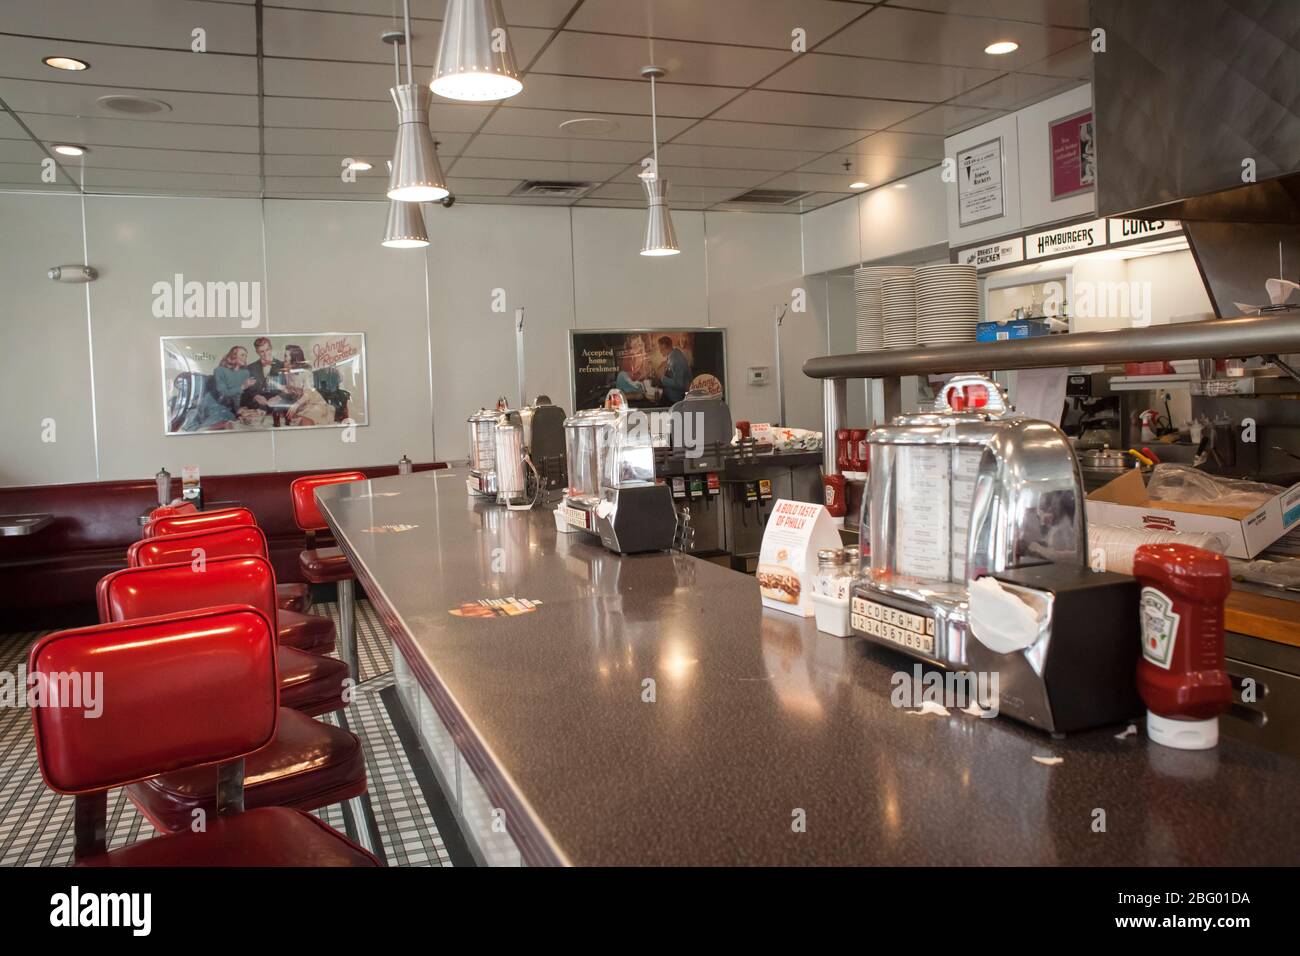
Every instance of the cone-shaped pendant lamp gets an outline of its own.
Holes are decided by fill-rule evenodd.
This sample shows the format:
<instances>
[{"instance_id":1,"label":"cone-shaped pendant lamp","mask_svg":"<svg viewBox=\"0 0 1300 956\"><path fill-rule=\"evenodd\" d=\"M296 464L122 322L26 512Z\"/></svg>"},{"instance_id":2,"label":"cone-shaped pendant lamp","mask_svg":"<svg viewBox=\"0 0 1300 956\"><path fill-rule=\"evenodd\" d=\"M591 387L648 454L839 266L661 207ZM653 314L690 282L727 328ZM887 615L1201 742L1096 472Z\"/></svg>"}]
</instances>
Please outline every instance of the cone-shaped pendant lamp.
<instances>
[{"instance_id":1,"label":"cone-shaped pendant lamp","mask_svg":"<svg viewBox=\"0 0 1300 956\"><path fill-rule=\"evenodd\" d=\"M657 108L655 96L655 80L666 75L666 71L656 66L646 66L641 71L641 75L651 80L653 167L639 174L647 195L648 215L641 256L671 256L680 252L673 227L667 199L668 182L659 177L657 142Z\"/></svg>"},{"instance_id":2,"label":"cone-shaped pendant lamp","mask_svg":"<svg viewBox=\"0 0 1300 956\"><path fill-rule=\"evenodd\" d=\"M394 44L397 82L390 92L398 112L398 131L387 194L390 199L405 202L430 202L440 200L449 195L428 122L428 114L431 98L428 88L413 83L411 62L413 55L410 38L409 0L403 0L404 40L407 52L406 83L401 83L397 59L397 40ZM391 34L384 34L386 42L396 38Z\"/></svg>"},{"instance_id":3,"label":"cone-shaped pendant lamp","mask_svg":"<svg viewBox=\"0 0 1300 956\"><path fill-rule=\"evenodd\" d=\"M668 181L647 178L642 180L646 192L648 205L648 215L641 256L663 256L679 254L680 250L676 238L667 201Z\"/></svg>"},{"instance_id":4,"label":"cone-shaped pendant lamp","mask_svg":"<svg viewBox=\"0 0 1300 956\"><path fill-rule=\"evenodd\" d=\"M430 244L422 213L418 203L391 201L385 233L382 243L385 247L402 249L424 247Z\"/></svg>"},{"instance_id":5,"label":"cone-shaped pendant lamp","mask_svg":"<svg viewBox=\"0 0 1300 956\"><path fill-rule=\"evenodd\" d=\"M434 93L447 98L466 101L500 100L513 96L523 89L502 10L500 0L449 0L446 7L441 38L431 86Z\"/></svg>"}]
</instances>

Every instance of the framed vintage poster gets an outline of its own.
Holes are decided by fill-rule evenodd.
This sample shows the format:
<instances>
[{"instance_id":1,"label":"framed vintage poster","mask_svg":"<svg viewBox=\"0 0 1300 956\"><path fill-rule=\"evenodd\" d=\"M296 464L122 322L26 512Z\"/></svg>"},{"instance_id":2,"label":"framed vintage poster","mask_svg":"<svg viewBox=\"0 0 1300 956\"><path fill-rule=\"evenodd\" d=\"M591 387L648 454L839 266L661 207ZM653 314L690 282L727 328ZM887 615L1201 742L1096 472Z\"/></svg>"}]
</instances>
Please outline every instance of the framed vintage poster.
<instances>
[{"instance_id":1,"label":"framed vintage poster","mask_svg":"<svg viewBox=\"0 0 1300 956\"><path fill-rule=\"evenodd\" d=\"M705 328L666 328L625 330L570 330L571 395L574 411L600 407L610 389L620 388L630 408L667 408L680 401L688 390L699 387L726 399L725 330Z\"/></svg>"},{"instance_id":2,"label":"framed vintage poster","mask_svg":"<svg viewBox=\"0 0 1300 956\"><path fill-rule=\"evenodd\" d=\"M957 194L959 226L964 227L1005 216L1005 209L1001 138L997 138L957 152Z\"/></svg>"},{"instance_id":3,"label":"framed vintage poster","mask_svg":"<svg viewBox=\"0 0 1300 956\"><path fill-rule=\"evenodd\" d=\"M264 335L210 335L162 337L160 341L163 379L164 432L167 436L217 432L340 427L368 424L364 333L314 332Z\"/></svg>"},{"instance_id":4,"label":"framed vintage poster","mask_svg":"<svg viewBox=\"0 0 1300 956\"><path fill-rule=\"evenodd\" d=\"M1096 154L1093 112L1089 109L1048 123L1051 172L1051 197L1053 201L1094 190L1096 182Z\"/></svg>"}]
</instances>

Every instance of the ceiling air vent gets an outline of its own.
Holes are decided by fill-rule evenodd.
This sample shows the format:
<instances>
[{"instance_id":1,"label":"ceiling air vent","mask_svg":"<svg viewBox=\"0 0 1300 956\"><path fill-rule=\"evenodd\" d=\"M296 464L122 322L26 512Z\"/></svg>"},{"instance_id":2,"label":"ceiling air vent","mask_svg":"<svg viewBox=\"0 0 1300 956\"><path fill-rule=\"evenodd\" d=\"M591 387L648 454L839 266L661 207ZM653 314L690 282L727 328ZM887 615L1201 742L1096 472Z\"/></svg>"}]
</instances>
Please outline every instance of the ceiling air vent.
<instances>
[{"instance_id":1,"label":"ceiling air vent","mask_svg":"<svg viewBox=\"0 0 1300 956\"><path fill-rule=\"evenodd\" d=\"M761 205L785 205L796 201L810 195L811 191L776 190L772 189L753 189L730 200L728 202Z\"/></svg>"},{"instance_id":2,"label":"ceiling air vent","mask_svg":"<svg viewBox=\"0 0 1300 956\"><path fill-rule=\"evenodd\" d=\"M551 181L524 181L509 194L516 197L561 198L577 198L592 188L596 184L588 182Z\"/></svg>"}]
</instances>

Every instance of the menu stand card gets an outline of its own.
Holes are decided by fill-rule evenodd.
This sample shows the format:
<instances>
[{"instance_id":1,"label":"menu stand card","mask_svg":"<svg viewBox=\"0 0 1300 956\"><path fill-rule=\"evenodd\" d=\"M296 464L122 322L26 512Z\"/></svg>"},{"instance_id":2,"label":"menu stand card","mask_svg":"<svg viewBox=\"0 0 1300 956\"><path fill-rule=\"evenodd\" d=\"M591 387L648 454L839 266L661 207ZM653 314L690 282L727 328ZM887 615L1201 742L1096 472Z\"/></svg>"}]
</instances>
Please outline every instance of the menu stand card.
<instances>
[{"instance_id":1,"label":"menu stand card","mask_svg":"<svg viewBox=\"0 0 1300 956\"><path fill-rule=\"evenodd\" d=\"M833 518L824 505L779 499L775 503L765 526L757 571L763 606L806 617L814 615L815 610L810 597L818 567L817 552L821 549L842 547L841 539Z\"/></svg>"}]
</instances>

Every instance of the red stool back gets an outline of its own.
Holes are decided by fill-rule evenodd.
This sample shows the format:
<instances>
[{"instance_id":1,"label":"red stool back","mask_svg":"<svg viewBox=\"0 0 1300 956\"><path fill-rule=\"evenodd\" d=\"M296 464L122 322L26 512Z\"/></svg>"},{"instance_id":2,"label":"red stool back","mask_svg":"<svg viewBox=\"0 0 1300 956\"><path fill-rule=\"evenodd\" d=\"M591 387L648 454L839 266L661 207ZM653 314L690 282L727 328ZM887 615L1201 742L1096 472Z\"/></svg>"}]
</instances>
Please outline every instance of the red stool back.
<instances>
[{"instance_id":1,"label":"red stool back","mask_svg":"<svg viewBox=\"0 0 1300 956\"><path fill-rule=\"evenodd\" d=\"M327 525L320 512L315 499L315 492L317 488L335 484L356 482L368 480L366 475L359 471L352 471L302 477L294 480L290 486L292 506L295 520L299 528L305 532L313 532L327 530Z\"/></svg>"},{"instance_id":2,"label":"red stool back","mask_svg":"<svg viewBox=\"0 0 1300 956\"><path fill-rule=\"evenodd\" d=\"M205 559L247 556L269 557L266 536L259 527L249 525L222 529L198 531L181 534L168 534L135 542L128 548L127 557L128 567L148 567L168 564L189 563L197 557L196 551L200 551Z\"/></svg>"},{"instance_id":3,"label":"red stool back","mask_svg":"<svg viewBox=\"0 0 1300 956\"><path fill-rule=\"evenodd\" d=\"M143 537L148 538L171 534L189 533L195 531L257 525L253 512L245 508L232 508L206 512L167 516L152 520L145 526Z\"/></svg>"},{"instance_id":4,"label":"red stool back","mask_svg":"<svg viewBox=\"0 0 1300 956\"><path fill-rule=\"evenodd\" d=\"M123 786L167 771L240 758L268 745L275 736L279 711L273 622L260 610L237 605L57 632L39 639L29 653L29 673L48 683L72 675L102 675L103 694L111 702L95 717L75 705L31 707L39 766L47 785L61 794L83 794Z\"/></svg>"},{"instance_id":5,"label":"red stool back","mask_svg":"<svg viewBox=\"0 0 1300 956\"><path fill-rule=\"evenodd\" d=\"M184 514L190 514L197 513L198 509L192 502L183 502L183 503L160 506L155 508L150 511L149 516L150 521L160 518Z\"/></svg>"},{"instance_id":6,"label":"red stool back","mask_svg":"<svg viewBox=\"0 0 1300 956\"><path fill-rule=\"evenodd\" d=\"M181 613L195 608L234 604L254 606L267 617L275 635L277 618L274 574L270 563L262 557L247 556L206 560L200 571L189 562L148 567L132 567L108 574L97 583L96 594L101 622L117 621L150 616Z\"/></svg>"}]
</instances>

